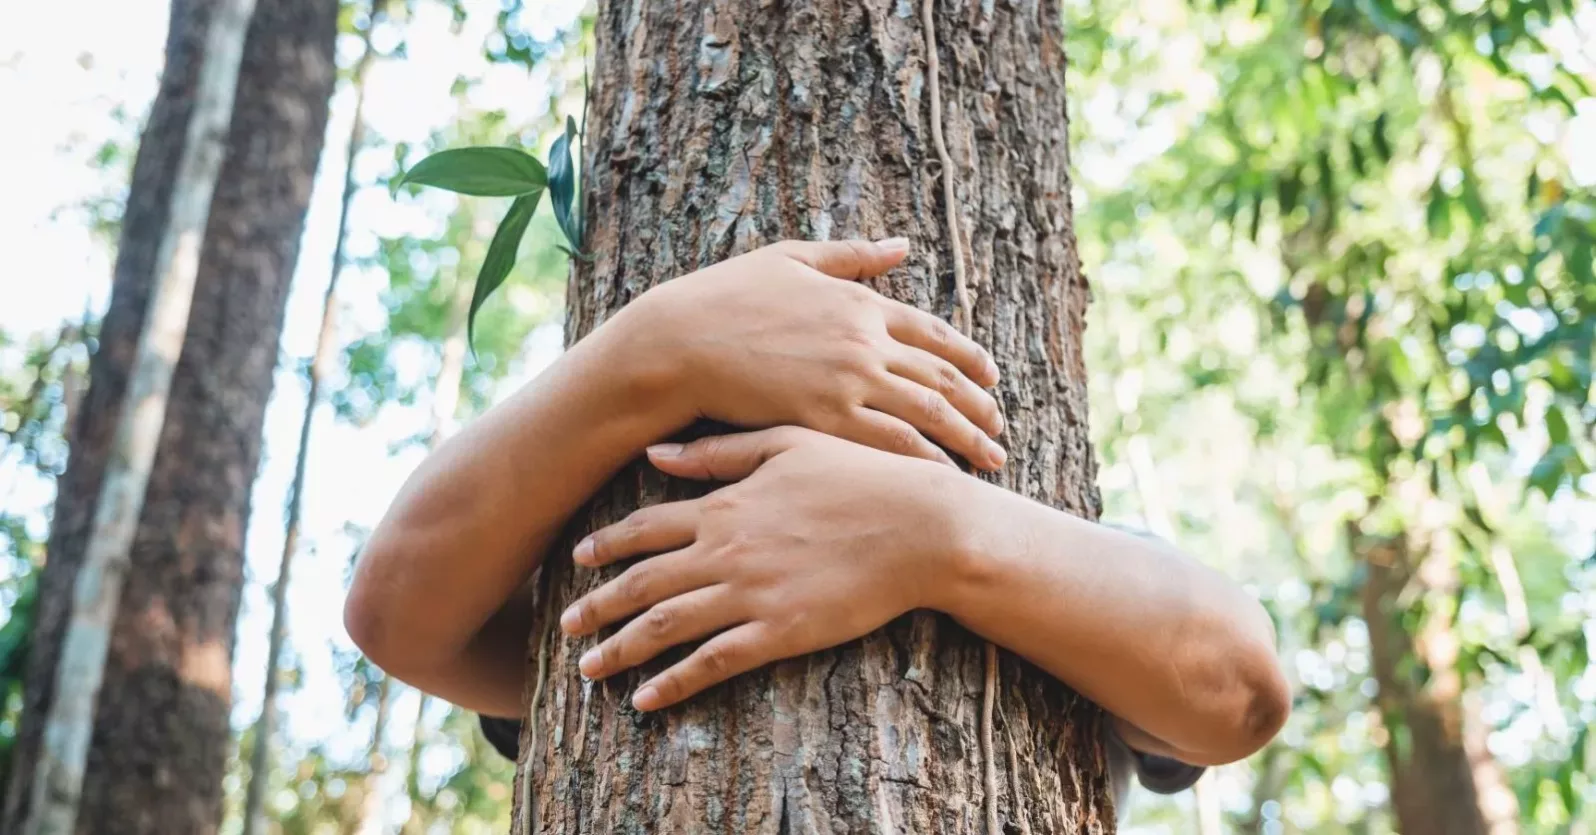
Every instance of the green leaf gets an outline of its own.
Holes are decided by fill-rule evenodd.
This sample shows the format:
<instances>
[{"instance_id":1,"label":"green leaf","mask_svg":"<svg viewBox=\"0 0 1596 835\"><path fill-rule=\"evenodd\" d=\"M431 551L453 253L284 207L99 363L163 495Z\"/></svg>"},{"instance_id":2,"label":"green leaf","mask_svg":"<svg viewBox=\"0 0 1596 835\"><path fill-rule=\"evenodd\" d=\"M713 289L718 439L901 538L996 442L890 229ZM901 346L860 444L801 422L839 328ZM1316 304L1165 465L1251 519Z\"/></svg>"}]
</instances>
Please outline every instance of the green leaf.
<instances>
[{"instance_id":1,"label":"green leaf","mask_svg":"<svg viewBox=\"0 0 1596 835\"><path fill-rule=\"evenodd\" d=\"M1434 238L1443 239L1449 236L1451 232L1451 204L1452 198L1441 189L1438 181L1429 191L1426 213L1426 224L1429 234Z\"/></svg>"},{"instance_id":2,"label":"green leaf","mask_svg":"<svg viewBox=\"0 0 1596 835\"><path fill-rule=\"evenodd\" d=\"M576 174L572 159L571 146L577 135L577 128L573 118L568 117L565 131L554 143L550 152L548 174L548 189L556 220L570 245L572 251L580 252L582 248L583 228L579 202L575 202L575 211L573 211L574 198L577 193Z\"/></svg>"},{"instance_id":3,"label":"green leaf","mask_svg":"<svg viewBox=\"0 0 1596 835\"><path fill-rule=\"evenodd\" d=\"M1387 114L1381 113L1375 120L1373 124L1372 140L1377 154L1383 162L1389 162L1392 156L1392 152L1387 133Z\"/></svg>"},{"instance_id":4,"label":"green leaf","mask_svg":"<svg viewBox=\"0 0 1596 835\"><path fill-rule=\"evenodd\" d=\"M474 196L519 196L541 193L547 183L547 173L543 165L533 157L517 149L502 147L469 147L441 151L426 158L396 180L394 188L407 184L429 186Z\"/></svg>"},{"instance_id":5,"label":"green leaf","mask_svg":"<svg viewBox=\"0 0 1596 835\"><path fill-rule=\"evenodd\" d=\"M1277 198L1280 208L1282 220L1289 216L1297 205L1297 198L1300 191L1301 181L1299 172L1293 170L1277 182Z\"/></svg>"},{"instance_id":6,"label":"green leaf","mask_svg":"<svg viewBox=\"0 0 1596 835\"><path fill-rule=\"evenodd\" d=\"M474 323L476 315L484 302L504 281L515 264L519 246L542 195L541 189L515 199L498 227L490 244L477 278L468 314L468 343L474 344Z\"/></svg>"},{"instance_id":7,"label":"green leaf","mask_svg":"<svg viewBox=\"0 0 1596 835\"><path fill-rule=\"evenodd\" d=\"M1566 444L1570 436L1570 428L1563 410L1554 402L1547 406L1544 418L1550 442L1555 445Z\"/></svg>"}]
</instances>

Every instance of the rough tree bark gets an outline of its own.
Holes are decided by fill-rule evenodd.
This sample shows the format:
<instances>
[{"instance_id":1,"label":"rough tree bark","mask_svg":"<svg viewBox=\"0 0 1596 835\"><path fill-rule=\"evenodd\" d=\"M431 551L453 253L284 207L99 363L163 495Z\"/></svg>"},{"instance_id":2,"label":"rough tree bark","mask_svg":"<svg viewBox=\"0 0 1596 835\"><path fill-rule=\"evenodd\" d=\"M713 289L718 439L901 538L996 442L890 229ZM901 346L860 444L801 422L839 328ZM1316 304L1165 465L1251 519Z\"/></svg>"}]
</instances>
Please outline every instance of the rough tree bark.
<instances>
[{"instance_id":1,"label":"rough tree bark","mask_svg":"<svg viewBox=\"0 0 1596 835\"><path fill-rule=\"evenodd\" d=\"M939 166L933 145L921 0L818 0L806 3L638 0L599 3L586 166L590 264L577 264L568 296L568 340L578 338L655 283L777 239L909 236L914 250L908 264L873 284L884 293L948 317L954 316L950 235L960 235L974 301L973 334L999 358L1010 462L1000 482L1040 501L1092 517L1098 512L1080 343L1087 293L1072 237L1061 20L1054 2L942 2L934 11L944 125L953 170ZM983 643L943 618L920 613L849 645L753 673L660 715L638 715L625 702L638 677L584 684L574 662L587 643L564 640L547 621L534 629L515 833L776 832L978 833L985 830L982 736ZM997 686L997 808L1004 831L1036 833L1108 832L1114 827L1096 708L1038 670L1005 653ZM597 496L553 553L567 554L572 538L644 504L691 495L693 489L634 465ZM556 556L540 577L541 612L556 612L603 579ZM956 229L949 229L941 177L953 177Z\"/></svg>"},{"instance_id":2,"label":"rough tree bark","mask_svg":"<svg viewBox=\"0 0 1596 835\"><path fill-rule=\"evenodd\" d=\"M217 831L222 813L221 781L229 748L230 665L242 579L244 530L287 291L322 139L334 76L335 0L260 0L247 41L228 139L230 151L213 200L187 333L113 631L88 767L77 830L86 833L208 833ZM190 114L205 22L212 3L177 0L172 5L167 67L135 164L113 284L113 294L90 370L91 386L71 436L72 461L62 479L41 590L37 640L30 662L17 750L21 762L32 761L53 691L62 633L84 544L149 294L155 244L167 224L170 189ZM28 814L30 772L20 768L8 786L4 833L16 832Z\"/></svg>"}]
</instances>

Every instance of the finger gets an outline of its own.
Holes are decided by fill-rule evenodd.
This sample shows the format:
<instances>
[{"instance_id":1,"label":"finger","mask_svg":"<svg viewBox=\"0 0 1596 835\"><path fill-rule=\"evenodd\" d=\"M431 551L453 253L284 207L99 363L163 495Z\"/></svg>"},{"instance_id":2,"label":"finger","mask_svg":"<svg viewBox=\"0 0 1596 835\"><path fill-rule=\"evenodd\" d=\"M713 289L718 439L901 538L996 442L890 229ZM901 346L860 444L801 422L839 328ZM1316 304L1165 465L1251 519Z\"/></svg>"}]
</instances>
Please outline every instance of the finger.
<instances>
[{"instance_id":1,"label":"finger","mask_svg":"<svg viewBox=\"0 0 1596 835\"><path fill-rule=\"evenodd\" d=\"M909 240L899 237L872 242L861 240L823 241L784 241L772 246L780 253L827 275L845 279L859 279L877 276L901 262L908 252Z\"/></svg>"},{"instance_id":2,"label":"finger","mask_svg":"<svg viewBox=\"0 0 1596 835\"><path fill-rule=\"evenodd\" d=\"M850 417L835 430L836 434L844 439L892 453L929 460L935 462L956 466L949 456L906 421L872 408L859 407L855 410Z\"/></svg>"},{"instance_id":3,"label":"finger","mask_svg":"<svg viewBox=\"0 0 1596 835\"><path fill-rule=\"evenodd\" d=\"M865 405L905 421L933 440L983 469L997 470L1006 462L1006 452L937 391L901 377L891 376L867 395Z\"/></svg>"},{"instance_id":4,"label":"finger","mask_svg":"<svg viewBox=\"0 0 1596 835\"><path fill-rule=\"evenodd\" d=\"M881 301L886 307L886 319L889 334L899 342L927 351L950 362L968 377L985 388L997 384L999 376L996 364L987 350L937 316L907 305L883 297Z\"/></svg>"},{"instance_id":5,"label":"finger","mask_svg":"<svg viewBox=\"0 0 1596 835\"><path fill-rule=\"evenodd\" d=\"M622 627L618 632L583 655L578 665L582 674L591 679L600 679L626 670L648 661L672 646L698 639L743 621L742 613L730 605L728 587L721 585L699 589L657 604Z\"/></svg>"},{"instance_id":6,"label":"finger","mask_svg":"<svg viewBox=\"0 0 1596 835\"><path fill-rule=\"evenodd\" d=\"M589 567L596 567L648 553L657 553L684 547L694 541L700 509L697 499L649 506L633 512L621 521L592 532L574 547L573 556L574 562Z\"/></svg>"},{"instance_id":7,"label":"finger","mask_svg":"<svg viewBox=\"0 0 1596 835\"><path fill-rule=\"evenodd\" d=\"M704 564L689 548L637 562L620 575L582 597L565 610L560 619L560 626L567 635L578 636L590 634L618 621L632 616L660 602L710 584Z\"/></svg>"},{"instance_id":8,"label":"finger","mask_svg":"<svg viewBox=\"0 0 1596 835\"><path fill-rule=\"evenodd\" d=\"M648 448L648 456L656 467L670 475L701 480L736 481L747 477L766 461L801 441L806 430L785 426L753 432L708 437L686 444L658 444Z\"/></svg>"},{"instance_id":9,"label":"finger","mask_svg":"<svg viewBox=\"0 0 1596 835\"><path fill-rule=\"evenodd\" d=\"M995 398L962 373L949 362L921 349L905 346L901 346L889 354L887 368L893 373L939 393L961 413L993 438L1002 433L1003 419Z\"/></svg>"},{"instance_id":10,"label":"finger","mask_svg":"<svg viewBox=\"0 0 1596 835\"><path fill-rule=\"evenodd\" d=\"M703 644L688 657L647 682L633 695L633 706L643 711L657 710L677 703L709 687L775 659L766 648L768 637L764 626L754 623L748 623L719 634Z\"/></svg>"}]
</instances>

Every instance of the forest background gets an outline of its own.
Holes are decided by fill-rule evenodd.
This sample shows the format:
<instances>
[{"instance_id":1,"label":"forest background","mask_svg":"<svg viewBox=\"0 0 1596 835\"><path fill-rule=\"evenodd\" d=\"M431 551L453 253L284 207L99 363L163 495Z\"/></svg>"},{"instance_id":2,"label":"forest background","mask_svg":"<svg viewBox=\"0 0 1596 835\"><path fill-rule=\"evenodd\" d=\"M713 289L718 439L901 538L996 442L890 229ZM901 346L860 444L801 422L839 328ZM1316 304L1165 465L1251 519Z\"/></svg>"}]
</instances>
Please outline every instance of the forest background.
<instances>
[{"instance_id":1,"label":"forest background","mask_svg":"<svg viewBox=\"0 0 1596 835\"><path fill-rule=\"evenodd\" d=\"M1137 799L1128 832L1382 833L1399 831L1392 798L1415 744L1386 697L1452 675L1497 798L1522 833L1587 832L1596 816L1596 672L1588 651L1596 633L1596 388L1596 3L1465 0L1065 0L1077 234L1095 295L1087 335L1094 429L1107 517L1159 531L1245 584L1269 606L1298 699L1278 742L1248 761L1216 770L1200 795ZM340 9L339 82L293 284L254 495L233 677L235 750L226 778L229 833L239 832L249 783L259 779L272 832L504 832L513 770L479 739L472 718L384 678L352 649L339 617L352 555L429 443L516 388L559 353L566 260L550 209L539 210L516 271L477 319L476 353L459 353L458 289L474 275L502 206L438 192L389 192L391 179L431 151L461 144L519 142L543 156L570 115L580 116L588 11L576 0L391 0L375 19L358 0ZM0 111L17 117L0 136L9 192L0 209L0 568L0 773L16 730L32 603L74 407L105 306L131 161L161 70L168 7L160 0L122 0L85 15L68 4L13 4L0 13ZM285 514L346 177L354 184L337 302L336 353L314 412L284 652L267 657ZM1414 515L1446 532L1439 579L1405 585L1394 622L1370 625L1361 597L1370 577L1369 538L1412 526ZM282 675L269 772L250 773L265 679ZM1381 668L1370 645L1395 628L1425 669ZM357 83L365 90L363 143L348 154Z\"/></svg>"}]
</instances>

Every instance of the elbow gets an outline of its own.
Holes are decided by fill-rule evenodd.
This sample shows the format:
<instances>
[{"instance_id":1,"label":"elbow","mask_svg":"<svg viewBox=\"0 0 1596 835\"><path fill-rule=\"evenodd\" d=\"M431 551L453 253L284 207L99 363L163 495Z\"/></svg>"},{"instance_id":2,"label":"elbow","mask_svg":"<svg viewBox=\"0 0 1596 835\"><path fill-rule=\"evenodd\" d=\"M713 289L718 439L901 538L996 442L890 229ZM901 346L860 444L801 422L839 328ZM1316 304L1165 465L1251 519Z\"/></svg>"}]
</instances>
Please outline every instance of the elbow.
<instances>
[{"instance_id":1,"label":"elbow","mask_svg":"<svg viewBox=\"0 0 1596 835\"><path fill-rule=\"evenodd\" d=\"M352 584L344 605L343 614L344 628L353 643L371 662L386 671L390 671L391 663L390 652L393 642L388 638L386 619L378 598L367 585L361 582L357 573L357 580Z\"/></svg>"},{"instance_id":2,"label":"elbow","mask_svg":"<svg viewBox=\"0 0 1596 835\"><path fill-rule=\"evenodd\" d=\"M391 594L386 593L379 578L373 576L372 563L380 558L369 547L361 556L343 608L344 627L351 641L372 663L387 673L403 679L409 675L407 669L412 653L404 648L410 643L399 632L402 619L396 616Z\"/></svg>"},{"instance_id":3,"label":"elbow","mask_svg":"<svg viewBox=\"0 0 1596 835\"><path fill-rule=\"evenodd\" d=\"M1216 766L1245 759L1268 745L1280 731L1290 716L1292 701L1290 688L1272 648L1257 639L1209 640L1203 648L1184 655L1188 660L1199 662L1181 671L1186 697L1196 702L1198 726L1207 728L1207 738L1190 747L1195 752L1200 752L1204 761L1191 764Z\"/></svg>"},{"instance_id":4,"label":"elbow","mask_svg":"<svg viewBox=\"0 0 1596 835\"><path fill-rule=\"evenodd\" d=\"M1290 715L1292 703L1290 688L1272 653L1264 651L1265 661L1246 686L1242 700L1244 705L1236 722L1237 731L1235 736L1238 744L1233 753L1232 761L1246 758L1268 745L1282 729Z\"/></svg>"}]
</instances>

